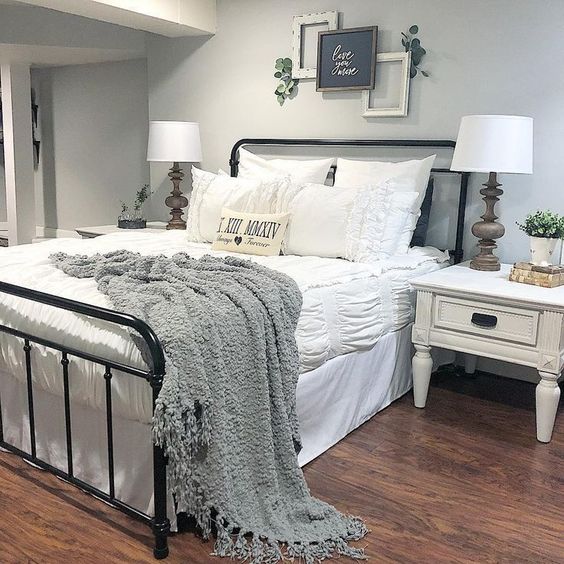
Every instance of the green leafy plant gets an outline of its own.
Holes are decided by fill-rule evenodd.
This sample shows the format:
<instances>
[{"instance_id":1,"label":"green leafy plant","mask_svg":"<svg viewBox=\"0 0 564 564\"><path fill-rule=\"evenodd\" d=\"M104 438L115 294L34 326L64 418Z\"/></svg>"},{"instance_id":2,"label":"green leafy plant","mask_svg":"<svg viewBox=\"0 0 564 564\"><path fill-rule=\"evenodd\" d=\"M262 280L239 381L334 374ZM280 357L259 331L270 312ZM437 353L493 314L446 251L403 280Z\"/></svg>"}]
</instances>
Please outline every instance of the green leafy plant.
<instances>
[{"instance_id":1,"label":"green leafy plant","mask_svg":"<svg viewBox=\"0 0 564 564\"><path fill-rule=\"evenodd\" d=\"M412 25L409 29L407 33L402 32L402 45L404 46L405 52L411 52L411 62L410 75L412 79L420 72L425 78L430 76L429 72L420 68L421 62L427 51L421 46L420 38L415 37L419 31L419 27L416 25Z\"/></svg>"},{"instance_id":2,"label":"green leafy plant","mask_svg":"<svg viewBox=\"0 0 564 564\"><path fill-rule=\"evenodd\" d=\"M274 92L281 107L283 105L287 98L295 97L297 93L297 86L299 82L299 79L292 78L292 60L289 58L277 58L275 64L275 70L274 77L280 80L279 84Z\"/></svg>"},{"instance_id":3,"label":"green leafy plant","mask_svg":"<svg viewBox=\"0 0 564 564\"><path fill-rule=\"evenodd\" d=\"M553 238L564 239L564 216L548 211L538 211L527 215L523 223L516 222L519 228L532 237Z\"/></svg>"},{"instance_id":4,"label":"green leafy plant","mask_svg":"<svg viewBox=\"0 0 564 564\"><path fill-rule=\"evenodd\" d=\"M143 205L150 196L152 192L149 184L145 184L136 192L136 197L131 207L133 211L131 214L130 209L130 205L123 201L121 201L121 216L125 219L137 218L141 218L142 214L142 209Z\"/></svg>"}]
</instances>

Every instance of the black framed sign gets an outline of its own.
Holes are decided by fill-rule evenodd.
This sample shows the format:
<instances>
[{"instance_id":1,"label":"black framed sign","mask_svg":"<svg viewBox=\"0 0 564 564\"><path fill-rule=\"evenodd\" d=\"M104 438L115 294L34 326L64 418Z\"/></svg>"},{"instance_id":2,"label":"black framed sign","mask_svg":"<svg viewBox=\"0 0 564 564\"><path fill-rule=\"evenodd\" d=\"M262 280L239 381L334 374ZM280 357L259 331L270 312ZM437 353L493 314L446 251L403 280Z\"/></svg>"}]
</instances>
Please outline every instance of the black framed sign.
<instances>
[{"instance_id":1,"label":"black framed sign","mask_svg":"<svg viewBox=\"0 0 564 564\"><path fill-rule=\"evenodd\" d=\"M316 91L355 90L373 90L375 83L375 73L377 50L378 26L370 26L350 29L320 32L318 39L318 59L316 79Z\"/></svg>"}]
</instances>

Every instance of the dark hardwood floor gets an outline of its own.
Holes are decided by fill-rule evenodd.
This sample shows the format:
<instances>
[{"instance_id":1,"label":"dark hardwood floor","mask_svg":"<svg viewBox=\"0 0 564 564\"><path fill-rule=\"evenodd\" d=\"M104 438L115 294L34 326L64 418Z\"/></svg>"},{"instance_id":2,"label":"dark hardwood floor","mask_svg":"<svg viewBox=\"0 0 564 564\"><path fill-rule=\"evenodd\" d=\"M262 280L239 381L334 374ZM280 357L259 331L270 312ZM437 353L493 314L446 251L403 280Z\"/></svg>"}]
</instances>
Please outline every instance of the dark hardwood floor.
<instances>
[{"instance_id":1,"label":"dark hardwood floor","mask_svg":"<svg viewBox=\"0 0 564 564\"><path fill-rule=\"evenodd\" d=\"M414 409L410 395L403 397L304 469L313 493L344 511L364 516L372 532L362 541L372 562L420 563L463 562L498 563L564 563L564 410L562 404L551 444L541 444L535 440L534 385L482 375L470 380L443 373L434 376L426 410ZM150 534L148 528L53 477L27 465L14 456L2 453L0 459L0 563L75 563L152 562ZM209 556L211 546L186 533L172 537L169 562L197 563L222 562Z\"/></svg>"}]
</instances>

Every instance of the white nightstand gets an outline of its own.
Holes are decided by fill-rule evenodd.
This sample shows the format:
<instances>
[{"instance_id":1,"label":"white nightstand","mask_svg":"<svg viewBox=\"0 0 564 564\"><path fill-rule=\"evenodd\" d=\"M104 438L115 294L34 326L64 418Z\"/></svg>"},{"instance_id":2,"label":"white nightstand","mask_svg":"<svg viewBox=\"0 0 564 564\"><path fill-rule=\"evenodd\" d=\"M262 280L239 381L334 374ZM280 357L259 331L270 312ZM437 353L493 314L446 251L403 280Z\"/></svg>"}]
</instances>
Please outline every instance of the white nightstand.
<instances>
[{"instance_id":1,"label":"white nightstand","mask_svg":"<svg viewBox=\"0 0 564 564\"><path fill-rule=\"evenodd\" d=\"M560 396L560 390L557 382L564 365L564 287L549 289L508 281L510 265L503 265L500 272L487 272L471 270L466 263L428 274L410 281L417 292L416 320L412 332L412 340L416 350L413 361L414 398L416 408L425 406L433 362L429 353L433 346L537 368L541 378L536 388L536 405L537 437L540 442L550 442Z\"/></svg>"},{"instance_id":2,"label":"white nightstand","mask_svg":"<svg viewBox=\"0 0 564 564\"><path fill-rule=\"evenodd\" d=\"M113 233L122 232L140 231L144 233L157 232L162 232L166 227L167 223L156 221L154 222L147 222L147 227L143 229L135 230L120 229L115 225L80 227L74 230L84 239L92 238Z\"/></svg>"}]
</instances>

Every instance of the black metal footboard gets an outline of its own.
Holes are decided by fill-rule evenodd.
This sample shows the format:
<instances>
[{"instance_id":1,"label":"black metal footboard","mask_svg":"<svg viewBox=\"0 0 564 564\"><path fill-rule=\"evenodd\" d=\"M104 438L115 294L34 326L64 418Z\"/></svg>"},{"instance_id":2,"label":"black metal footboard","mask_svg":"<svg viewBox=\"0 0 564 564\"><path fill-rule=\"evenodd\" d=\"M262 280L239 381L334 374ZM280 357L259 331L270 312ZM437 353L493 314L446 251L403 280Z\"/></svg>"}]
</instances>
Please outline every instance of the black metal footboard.
<instances>
[{"instance_id":1,"label":"black metal footboard","mask_svg":"<svg viewBox=\"0 0 564 564\"><path fill-rule=\"evenodd\" d=\"M112 370L117 370L146 380L152 388L153 411L162 385L165 369L165 360L161 344L152 329L144 322L130 315L9 284L0 281L0 292L58 308L134 329L145 340L151 359L150 370L144 370L77 350L48 339L38 337L0 323L0 331L19 338L23 341L22 360L26 366L30 441L29 453L5 442L2 421L2 406L0 397L0 447L12 452L112 505L128 515L139 518L151 525L155 538L154 556L159 560L168 557L168 535L170 531L170 524L167 514L166 459L161 447L153 445L154 499L154 518L115 498L112 402ZM73 466L73 450L69 385L69 357L77 357L102 366L100 377L105 378L108 472L108 494L74 476ZM65 426L67 454L67 471L56 468L37 457L31 350L34 343L61 352L61 376L63 380Z\"/></svg>"}]
</instances>

